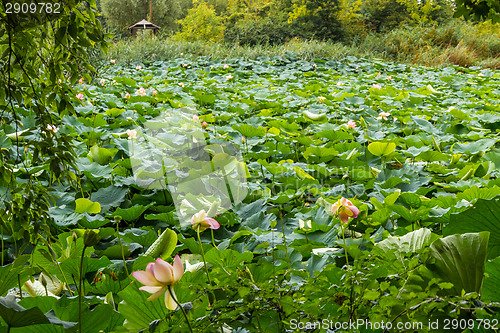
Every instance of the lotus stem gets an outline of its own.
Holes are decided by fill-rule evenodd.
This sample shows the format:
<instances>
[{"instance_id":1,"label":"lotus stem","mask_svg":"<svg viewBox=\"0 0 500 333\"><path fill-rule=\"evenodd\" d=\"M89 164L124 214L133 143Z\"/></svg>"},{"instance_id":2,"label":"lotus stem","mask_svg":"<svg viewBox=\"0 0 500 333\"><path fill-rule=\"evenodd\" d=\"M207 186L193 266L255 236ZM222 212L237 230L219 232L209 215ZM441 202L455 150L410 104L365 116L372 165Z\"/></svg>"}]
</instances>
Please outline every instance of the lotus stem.
<instances>
[{"instance_id":1,"label":"lotus stem","mask_svg":"<svg viewBox=\"0 0 500 333\"><path fill-rule=\"evenodd\" d=\"M184 309L180 303L179 303L177 299L174 295L172 287L172 285L168 285L169 291L172 297L176 303L180 308L183 314L187 324L191 333L193 333L193 331L190 322Z\"/></svg>"},{"instance_id":2,"label":"lotus stem","mask_svg":"<svg viewBox=\"0 0 500 333\"><path fill-rule=\"evenodd\" d=\"M197 235L200 246L200 250L201 250L202 257L204 264L205 270L209 284L212 285L208 270L207 265L203 248L200 235L200 228L198 225L197 231Z\"/></svg>"},{"instance_id":3,"label":"lotus stem","mask_svg":"<svg viewBox=\"0 0 500 333\"><path fill-rule=\"evenodd\" d=\"M345 229L342 225L342 233L344 248L346 260L347 265L349 265L347 249L345 239Z\"/></svg>"},{"instance_id":4,"label":"lotus stem","mask_svg":"<svg viewBox=\"0 0 500 333\"><path fill-rule=\"evenodd\" d=\"M85 251L87 247L88 246L84 245L82 252L80 264L79 284L79 320L78 325L79 329L78 333L82 333L82 297L83 289L82 285L83 277L83 266Z\"/></svg>"}]
</instances>

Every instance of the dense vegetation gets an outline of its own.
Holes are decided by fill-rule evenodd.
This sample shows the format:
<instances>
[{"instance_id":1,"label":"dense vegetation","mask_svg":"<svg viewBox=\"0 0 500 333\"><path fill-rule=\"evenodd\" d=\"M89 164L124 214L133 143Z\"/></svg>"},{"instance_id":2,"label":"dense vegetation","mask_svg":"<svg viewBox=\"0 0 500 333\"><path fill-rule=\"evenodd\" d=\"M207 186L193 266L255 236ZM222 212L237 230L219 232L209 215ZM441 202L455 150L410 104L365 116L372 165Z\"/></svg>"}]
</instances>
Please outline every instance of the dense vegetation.
<instances>
[{"instance_id":1,"label":"dense vegetation","mask_svg":"<svg viewBox=\"0 0 500 333\"><path fill-rule=\"evenodd\" d=\"M448 33L460 48L485 52L485 57L472 56L474 62L437 68L392 62L345 55L331 42L289 40L287 44L235 48L186 41L185 29L169 39L140 37L133 42L121 42L106 55L107 44L93 3L73 0L60 15L8 15L1 11L0 164L0 332L213 332L355 331L490 331L499 329L500 173L499 115L500 75L493 61L498 60L497 27L490 22L477 24L451 23L469 30ZM289 3L302 32L321 31L333 39L337 32L326 29L313 16L338 18L337 30L346 31L341 15L343 1L323 12L314 11L325 1L297 1ZM435 31L422 45L446 35L446 26L413 28L414 34ZM398 36L403 29L385 34L368 34L366 38L397 39L411 47L410 35ZM220 174L223 186L200 175ZM220 2L212 17L221 16L226 2ZM181 5L179 11L194 15L201 2L193 10ZM434 49L435 54L449 60L455 56ZM477 40L465 31L476 31ZM397 4L411 6L409 0Z\"/></svg>"},{"instance_id":2,"label":"dense vegetation","mask_svg":"<svg viewBox=\"0 0 500 333\"><path fill-rule=\"evenodd\" d=\"M323 58L340 60L346 56L367 57L399 62L421 64L428 66L457 65L464 67L476 66L500 68L500 25L493 23L500 18L499 10L495 14L493 2L490 20L480 22L464 20L453 16L477 17L452 1L445 0L421 2L410 0L395 0L263 1L222 0L190 1L174 1L166 0L153 2L153 22L163 27L157 37L152 39L149 33L141 34L135 39L128 38L125 27L149 16L149 0L137 1L133 11L114 0L101 1L104 25L117 33L112 57L122 63L128 61L167 60L181 53L209 56L213 58L229 58L239 56L255 58L262 55L277 56L289 51L309 59ZM486 15L484 9L478 17Z\"/></svg>"},{"instance_id":3,"label":"dense vegetation","mask_svg":"<svg viewBox=\"0 0 500 333\"><path fill-rule=\"evenodd\" d=\"M278 45L256 45L252 46L195 41L191 42L178 41L171 38L167 39L162 37L129 39L115 42L109 56L121 64L130 64L134 62L149 62L175 58L182 54L191 57L203 56L212 59L225 59L237 57L244 57L250 59L256 59L263 56L280 56L287 52L292 53L305 60L321 59L340 60L348 56L379 59L384 61L438 67L456 65L463 67L477 66L498 69L500 65L500 36L498 30L499 25L495 26L486 23L475 25L465 22L452 22L438 27L429 27L423 26L408 28L399 28L385 34L369 34L365 38L344 43L326 42L311 40L304 41L297 39L293 39L286 43ZM94 63L99 64L107 62L107 58L96 58Z\"/></svg>"}]
</instances>

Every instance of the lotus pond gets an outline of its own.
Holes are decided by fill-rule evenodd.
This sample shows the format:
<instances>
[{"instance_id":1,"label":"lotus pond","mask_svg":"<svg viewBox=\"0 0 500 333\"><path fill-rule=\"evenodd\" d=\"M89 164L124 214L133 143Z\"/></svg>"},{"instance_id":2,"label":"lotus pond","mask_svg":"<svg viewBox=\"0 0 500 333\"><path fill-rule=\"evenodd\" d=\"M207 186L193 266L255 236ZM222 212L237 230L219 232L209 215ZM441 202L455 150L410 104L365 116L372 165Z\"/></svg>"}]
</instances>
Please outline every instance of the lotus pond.
<instances>
[{"instance_id":1,"label":"lotus pond","mask_svg":"<svg viewBox=\"0 0 500 333\"><path fill-rule=\"evenodd\" d=\"M4 124L0 144L3 158L21 157L11 175L21 182L30 174L52 194L45 227L54 237L30 245L30 224L1 219L0 332L288 332L325 332L498 331L500 315L500 72L476 68L451 67L438 69L349 58L342 61L302 61L288 55L251 61L241 58L222 61L184 57L169 61L124 65L107 64L94 79L85 75L75 87L74 111L47 128L33 128L34 116L29 109L19 109L20 129ZM169 173L180 179L192 179L201 171L186 162L181 166L151 163L136 170L133 164L147 159L132 155L131 144L138 141L154 123L167 130L155 139L182 146L188 136L174 130L177 116L189 123L197 126L198 142L205 141L195 153L207 154L212 166L230 159L238 181L228 184L229 191L204 197L184 188L173 190ZM34 164L30 141L45 140L56 143L60 137L71 141L78 157L76 165L60 165L72 176L60 177ZM0 186L3 211L16 193ZM223 204L219 201L229 195L231 200Z\"/></svg>"}]
</instances>

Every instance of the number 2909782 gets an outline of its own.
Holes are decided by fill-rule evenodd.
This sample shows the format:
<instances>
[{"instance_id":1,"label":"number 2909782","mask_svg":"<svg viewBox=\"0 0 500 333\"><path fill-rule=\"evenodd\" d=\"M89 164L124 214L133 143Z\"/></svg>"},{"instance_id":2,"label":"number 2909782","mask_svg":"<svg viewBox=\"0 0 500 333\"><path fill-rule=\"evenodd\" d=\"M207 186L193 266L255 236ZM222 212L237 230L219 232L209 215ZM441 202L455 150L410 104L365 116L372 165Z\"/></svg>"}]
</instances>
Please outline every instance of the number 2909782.
<instances>
[{"instance_id":1,"label":"number 2909782","mask_svg":"<svg viewBox=\"0 0 500 333\"><path fill-rule=\"evenodd\" d=\"M14 3L6 2L5 5L5 13L8 14L29 14L29 13L33 14L38 13L40 14L44 13L49 14L57 14L61 13L61 3L44 2L22 3Z\"/></svg>"}]
</instances>

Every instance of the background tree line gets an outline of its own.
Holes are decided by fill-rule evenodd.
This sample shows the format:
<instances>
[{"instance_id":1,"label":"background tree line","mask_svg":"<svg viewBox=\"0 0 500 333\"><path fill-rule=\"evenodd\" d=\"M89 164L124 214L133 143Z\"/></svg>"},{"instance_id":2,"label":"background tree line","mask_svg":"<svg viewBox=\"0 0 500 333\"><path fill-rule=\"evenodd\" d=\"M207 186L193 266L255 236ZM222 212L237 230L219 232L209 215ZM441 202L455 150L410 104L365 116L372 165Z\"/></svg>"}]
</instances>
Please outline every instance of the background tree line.
<instances>
[{"instance_id":1,"label":"background tree line","mask_svg":"<svg viewBox=\"0 0 500 333\"><path fill-rule=\"evenodd\" d=\"M188 41L222 41L253 45L262 43L277 44L285 42L295 37L305 39L332 40L336 41L362 37L371 32L386 32L403 25L438 24L452 20L454 16L476 19L489 19L500 22L500 3L494 0L314 0L130 0L126 1L116 0L99 0L98 4L106 26L123 36L125 32L124 28L149 17L151 3L153 10L153 22L161 27L162 35L172 35L177 39Z\"/></svg>"}]
</instances>

